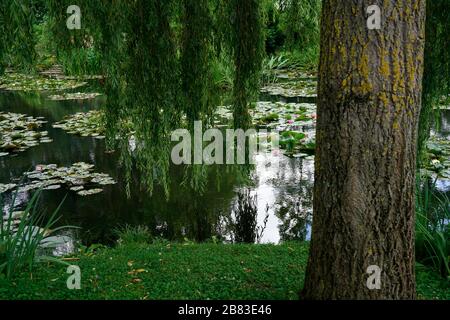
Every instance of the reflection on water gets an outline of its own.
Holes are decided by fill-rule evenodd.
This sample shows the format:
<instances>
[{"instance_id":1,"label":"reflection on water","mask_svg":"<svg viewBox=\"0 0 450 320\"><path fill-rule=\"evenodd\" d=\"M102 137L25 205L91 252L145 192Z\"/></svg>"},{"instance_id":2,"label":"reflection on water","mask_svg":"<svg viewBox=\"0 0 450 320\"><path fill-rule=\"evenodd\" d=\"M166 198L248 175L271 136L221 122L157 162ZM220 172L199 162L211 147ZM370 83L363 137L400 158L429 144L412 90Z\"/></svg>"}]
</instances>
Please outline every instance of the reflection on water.
<instances>
[{"instance_id":1,"label":"reflection on water","mask_svg":"<svg viewBox=\"0 0 450 320\"><path fill-rule=\"evenodd\" d=\"M441 116L440 114L438 125L436 126L438 130L433 130L431 134L434 135L438 136L440 138L450 139L450 110L441 110ZM450 179L438 179L436 182L436 188L439 192L446 193L447 193L450 198Z\"/></svg>"},{"instance_id":2,"label":"reflection on water","mask_svg":"<svg viewBox=\"0 0 450 320\"><path fill-rule=\"evenodd\" d=\"M440 118L439 133L441 136L450 138L450 110L442 110L442 115Z\"/></svg>"},{"instance_id":3,"label":"reflection on water","mask_svg":"<svg viewBox=\"0 0 450 320\"><path fill-rule=\"evenodd\" d=\"M104 98L86 101L54 101L46 100L44 95L28 95L0 92L0 110L45 117L48 122L44 127L54 141L49 144L41 144L13 157L0 157L0 183L8 183L21 178L24 172L32 170L39 164L56 164L60 166L69 166L77 162L94 163L96 172L105 172L118 181L118 185L106 186L103 193L84 198L66 190L43 191L41 205L48 212L55 210L67 194L61 210L62 218L59 224L81 226L80 231L72 231L64 236L80 239L84 244L100 243L109 244L115 240L113 230L119 226L127 225L147 225L155 235L170 239L180 239L187 238L198 241L206 241L214 236L222 240L229 240L233 238L230 234L231 228L225 224L235 220L233 209L243 186L239 184L234 172L210 166L206 190L202 195L185 186L181 186L186 168L172 166L171 170L170 195L167 199L162 189L157 187L152 196L141 189L138 177L134 176L130 184L131 197L126 196L124 178L117 164L117 154L106 154L104 141L88 137L79 137L67 134L63 130L51 128L53 123L62 120L64 116L78 112L85 112L99 107L105 102ZM250 188L250 195L255 196L256 220L248 232L263 231L259 240L264 243L298 239L302 240L309 237L312 208L313 160L293 159L282 156L271 155L280 159L277 166L271 165L270 157L258 155L256 167L251 175L253 183ZM15 201L18 210L23 207L31 196L31 193L20 193ZM11 204L11 195L6 195L5 205Z\"/></svg>"}]
</instances>

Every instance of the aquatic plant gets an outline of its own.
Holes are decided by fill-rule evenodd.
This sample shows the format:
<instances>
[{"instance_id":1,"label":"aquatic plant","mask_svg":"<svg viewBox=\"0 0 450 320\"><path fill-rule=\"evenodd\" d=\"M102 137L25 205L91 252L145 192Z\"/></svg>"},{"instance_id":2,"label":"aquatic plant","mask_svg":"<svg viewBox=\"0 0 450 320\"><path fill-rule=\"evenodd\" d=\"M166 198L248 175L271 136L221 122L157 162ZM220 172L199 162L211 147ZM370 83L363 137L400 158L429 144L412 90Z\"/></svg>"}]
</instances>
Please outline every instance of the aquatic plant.
<instances>
[{"instance_id":1,"label":"aquatic plant","mask_svg":"<svg viewBox=\"0 0 450 320\"><path fill-rule=\"evenodd\" d=\"M421 167L432 172L436 173L437 177L445 179L450 179L450 140L433 136L429 140L426 144L426 153L423 157L423 159L427 159L427 162L422 162Z\"/></svg>"},{"instance_id":2,"label":"aquatic plant","mask_svg":"<svg viewBox=\"0 0 450 320\"><path fill-rule=\"evenodd\" d=\"M64 130L71 134L79 135L83 137L94 137L97 139L105 139L105 128L104 119L105 115L103 111L93 110L86 113L80 112L73 115L66 116L62 121L53 124L53 128L59 128Z\"/></svg>"},{"instance_id":3,"label":"aquatic plant","mask_svg":"<svg viewBox=\"0 0 450 320\"><path fill-rule=\"evenodd\" d=\"M239 243L254 243L260 241L267 224L269 216L267 207L266 211L266 215L262 225L258 225L258 215L257 196L251 194L250 189L244 188L238 191L236 201L232 208L232 212L225 223L230 230L234 242Z\"/></svg>"},{"instance_id":4,"label":"aquatic plant","mask_svg":"<svg viewBox=\"0 0 450 320\"><path fill-rule=\"evenodd\" d=\"M42 127L42 125L46 123L42 118L35 118L22 114L0 112L0 157L9 155L15 153L22 152L32 147L39 145L39 143L48 143L53 141L48 136L48 132L37 130Z\"/></svg>"},{"instance_id":5,"label":"aquatic plant","mask_svg":"<svg viewBox=\"0 0 450 320\"><path fill-rule=\"evenodd\" d=\"M127 225L115 228L113 233L118 237L118 242L121 244L130 244L134 243L147 244L151 242L152 236L150 229L146 226L134 226Z\"/></svg>"},{"instance_id":6,"label":"aquatic plant","mask_svg":"<svg viewBox=\"0 0 450 320\"><path fill-rule=\"evenodd\" d=\"M279 114L276 113L272 113L265 116L260 119L261 123L267 124L269 123L278 121L280 117Z\"/></svg>"},{"instance_id":7,"label":"aquatic plant","mask_svg":"<svg viewBox=\"0 0 450 320\"><path fill-rule=\"evenodd\" d=\"M416 221L416 260L432 267L444 277L450 277L450 199L444 194L436 194L434 185L428 180L417 181L416 203L417 216Z\"/></svg>"},{"instance_id":8,"label":"aquatic plant","mask_svg":"<svg viewBox=\"0 0 450 320\"><path fill-rule=\"evenodd\" d=\"M55 95L49 95L48 99L56 101L76 100L86 100L93 99L97 97L103 95L100 93L84 93L78 92L76 93L66 93Z\"/></svg>"},{"instance_id":9,"label":"aquatic plant","mask_svg":"<svg viewBox=\"0 0 450 320\"><path fill-rule=\"evenodd\" d=\"M59 167L55 164L43 165L37 165L35 170L30 172L25 173L26 180L17 184L12 184L0 185L0 194L5 193L17 188L19 193L35 190L56 190L64 186L81 196L85 196L94 195L102 192L104 186L116 184L115 180L111 178L108 174L92 172L95 166L82 162L76 163L69 167Z\"/></svg>"},{"instance_id":10,"label":"aquatic plant","mask_svg":"<svg viewBox=\"0 0 450 320\"><path fill-rule=\"evenodd\" d=\"M58 259L46 256L37 256L36 253L41 243L45 238L58 231L67 227L55 227L58 220L59 207L47 218L44 213L38 211L38 203L41 191L37 191L33 196L24 210L19 212L14 212L14 205L17 193L13 197L12 205L8 206L4 206L0 195L0 204L2 215L0 219L0 274L4 274L7 278L11 278L15 273L23 268L27 267L31 270L34 263L38 262L49 261L62 262ZM3 212L6 207L7 212Z\"/></svg>"},{"instance_id":11,"label":"aquatic plant","mask_svg":"<svg viewBox=\"0 0 450 320\"><path fill-rule=\"evenodd\" d=\"M275 83L276 82L278 78L277 77L276 72L282 70L286 67L288 66L289 60L290 59L286 59L284 55L282 54L281 54L277 56L266 57L263 61L262 72L262 83L265 84Z\"/></svg>"},{"instance_id":12,"label":"aquatic plant","mask_svg":"<svg viewBox=\"0 0 450 320\"><path fill-rule=\"evenodd\" d=\"M288 153L294 153L295 149L299 147L302 143L306 136L306 134L301 132L287 131L283 132L282 132L280 141L279 141L281 148L285 148Z\"/></svg>"},{"instance_id":13,"label":"aquatic plant","mask_svg":"<svg viewBox=\"0 0 450 320\"><path fill-rule=\"evenodd\" d=\"M312 79L306 80L298 80L279 83L272 83L265 86L261 88L261 93L266 93L273 96L277 96L287 98L293 98L297 97L302 98L317 98L317 81Z\"/></svg>"},{"instance_id":14,"label":"aquatic plant","mask_svg":"<svg viewBox=\"0 0 450 320\"><path fill-rule=\"evenodd\" d=\"M73 89L82 87L86 85L86 82L81 82L76 80L62 79L55 79L47 78L39 76L31 75L27 75L16 73L6 73L4 76L0 77L0 89L8 91L23 91L27 92L32 91L55 91Z\"/></svg>"}]
</instances>

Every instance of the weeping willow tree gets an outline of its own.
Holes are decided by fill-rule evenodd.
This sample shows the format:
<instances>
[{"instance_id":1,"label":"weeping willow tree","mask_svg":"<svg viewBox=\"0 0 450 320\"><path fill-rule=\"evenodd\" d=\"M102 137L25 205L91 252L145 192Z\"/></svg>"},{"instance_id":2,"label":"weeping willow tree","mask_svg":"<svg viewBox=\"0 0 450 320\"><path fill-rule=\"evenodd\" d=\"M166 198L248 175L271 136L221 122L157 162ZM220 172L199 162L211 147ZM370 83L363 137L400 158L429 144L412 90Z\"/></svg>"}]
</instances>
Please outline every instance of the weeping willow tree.
<instances>
[{"instance_id":1,"label":"weeping willow tree","mask_svg":"<svg viewBox=\"0 0 450 320\"><path fill-rule=\"evenodd\" d=\"M300 47L306 48L311 46L318 47L319 41L319 26L321 7L321 0L288 0L286 7L286 19L285 23L286 35L286 42L289 49L297 49Z\"/></svg>"},{"instance_id":2,"label":"weeping willow tree","mask_svg":"<svg viewBox=\"0 0 450 320\"><path fill-rule=\"evenodd\" d=\"M433 120L437 120L439 116L439 111L437 108L442 97L450 94L450 29L450 17L448 13L450 10L450 2L447 0L429 0L427 3L427 12L426 35L424 76L423 83L423 90L422 109L420 117L418 146L419 150L419 161L426 161L425 145L429 137Z\"/></svg>"},{"instance_id":3,"label":"weeping willow tree","mask_svg":"<svg viewBox=\"0 0 450 320\"><path fill-rule=\"evenodd\" d=\"M36 56L35 49L35 39L33 33L33 22L35 17L33 8L27 0L14 0L10 1L0 1L0 75L7 65L12 65L17 71L32 71Z\"/></svg>"},{"instance_id":4,"label":"weeping willow tree","mask_svg":"<svg viewBox=\"0 0 450 320\"><path fill-rule=\"evenodd\" d=\"M67 74L73 75L101 73L101 68L100 64L101 58L101 54L99 37L101 33L99 29L99 21L104 21L104 17L97 13L104 12L105 5L102 1L96 0L89 1L83 0L77 1L76 4L81 10L81 17L82 29L70 30L66 27L66 21L70 15L67 12L68 7L74 4L73 1L63 0L47 0L46 2L50 36L52 40L52 45L49 49L53 51ZM113 13L113 8L117 8L119 2L113 1L110 5L108 12ZM115 27L118 29L122 28L118 23Z\"/></svg>"},{"instance_id":5,"label":"weeping willow tree","mask_svg":"<svg viewBox=\"0 0 450 320\"><path fill-rule=\"evenodd\" d=\"M261 8L261 2L258 0L231 0L230 2L234 11L233 31L231 36L235 68L235 73L233 93L233 105L234 127L245 129L251 126L251 117L249 111L249 104L258 92L260 75L264 53L264 38Z\"/></svg>"},{"instance_id":6,"label":"weeping willow tree","mask_svg":"<svg viewBox=\"0 0 450 320\"><path fill-rule=\"evenodd\" d=\"M212 95L210 83L211 81L211 75L210 70L211 66L212 42L212 32L211 27L212 19L210 9L210 5L208 0L183 0L183 6L182 21L183 25L182 36L182 53L181 57L182 79L182 87L184 95L184 110L190 123L205 117L201 116L211 116L211 99Z\"/></svg>"},{"instance_id":7,"label":"weeping willow tree","mask_svg":"<svg viewBox=\"0 0 450 320\"><path fill-rule=\"evenodd\" d=\"M7 11L6 3L4 2L0 2L0 75L4 74L5 65L6 40L7 41L5 34L6 36L6 27L5 20L7 13L6 9Z\"/></svg>"},{"instance_id":8,"label":"weeping willow tree","mask_svg":"<svg viewBox=\"0 0 450 320\"><path fill-rule=\"evenodd\" d=\"M174 6L174 1L154 1L138 0L135 4L131 13L134 18L131 23L130 32L127 39L128 59L126 76L128 87L126 109L131 116L136 139L139 143L135 157L139 171L145 173L145 183L150 191L154 180L167 187L167 174L169 167L170 142L168 143L171 131L179 126L181 114L178 94L179 90L179 75L174 36L170 23Z\"/></svg>"},{"instance_id":9,"label":"weeping willow tree","mask_svg":"<svg viewBox=\"0 0 450 320\"><path fill-rule=\"evenodd\" d=\"M168 195L170 158L170 135L172 131L186 125L190 128L195 120L202 120L211 125L216 98L216 93L211 85L211 61L216 47L213 42L223 41L222 46L231 52L236 69L233 94L235 125L241 129L251 124L248 110L249 104L257 92L263 52L263 33L259 0L233 0L224 3L216 0L138 0L131 2L119 1L83 0L77 1L82 13L82 30L68 30L65 26L69 1L49 0L48 5L52 34L55 39L56 51L59 57L75 52L79 48L94 47L102 57L102 73L105 77L105 89L107 97L105 117L108 149L119 149L121 162L130 180L132 170L137 170L145 187L152 193L155 182L161 185ZM205 167L198 166L193 169L189 184L193 186L203 186L206 179ZM216 16L226 12L229 16L221 20ZM185 115L188 122L182 121ZM224 10L216 11L218 6ZM220 26L215 23L220 21Z\"/></svg>"}]
</instances>

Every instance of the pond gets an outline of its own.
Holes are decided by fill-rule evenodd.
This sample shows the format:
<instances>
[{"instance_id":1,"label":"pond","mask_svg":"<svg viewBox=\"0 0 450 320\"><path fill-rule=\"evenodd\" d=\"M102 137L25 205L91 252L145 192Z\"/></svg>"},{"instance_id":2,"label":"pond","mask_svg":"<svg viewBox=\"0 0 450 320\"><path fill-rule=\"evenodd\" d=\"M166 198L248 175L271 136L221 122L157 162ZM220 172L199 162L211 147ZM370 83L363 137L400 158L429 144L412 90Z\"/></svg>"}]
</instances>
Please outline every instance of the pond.
<instances>
[{"instance_id":1,"label":"pond","mask_svg":"<svg viewBox=\"0 0 450 320\"><path fill-rule=\"evenodd\" d=\"M208 241L214 238L226 242L238 242L244 239L262 243L276 243L293 240L309 240L311 235L312 207L314 176L314 157L292 152L291 156L277 155L277 166L271 165L273 154L256 157L256 163L250 175L251 184L244 187L237 179L234 172L212 167L208 176L205 191L201 193L195 190L181 186L186 167L172 165L170 172L170 192L168 198L161 187L156 187L152 195L141 188L138 175L134 175L130 182L130 192L127 196L123 170L118 165L118 155L107 151L104 140L98 137L74 135L53 126L68 116L81 112L85 113L100 109L106 102L105 97L92 95L88 100L64 100L66 96L78 97L74 88L72 94L62 96L53 93L14 92L0 91L0 112L8 112L30 116L36 121L46 121L39 130L48 132L44 139L48 141L34 145L17 154L0 157L0 184L19 183L26 172L41 170L47 165L58 167L70 167L75 164L83 166L92 165L92 172L104 174L115 183L107 183L91 195L83 197L67 188L50 186L50 190L43 190L39 208L51 213L62 203L60 225L74 225L81 229L64 231L65 239L70 239L60 250L71 250L76 242L88 245L96 243L108 245L117 240L115 230L126 225L135 226L147 226L155 236L171 240L181 240ZM260 98L259 110L253 113L259 123L267 121L267 113L276 111L276 123L269 123L269 127L281 127L285 130L292 130L290 123L297 123L295 119L301 119L302 127L293 129L307 133L310 137L314 137L314 119L309 116L316 111L311 96L301 97L282 96L282 89L271 88L275 93L270 95L266 89ZM244 218L253 222L244 224L245 228L236 228L238 219L235 208L244 189L255 207L254 214ZM450 110L445 110L441 118L440 129L434 135L445 140L450 138ZM21 211L30 200L33 190L20 189L14 202L14 210ZM3 194L3 207L12 207L14 192L10 191ZM443 192L450 192L450 179L438 179L438 188ZM100 92L98 80L91 80L83 92ZM223 114L229 114L229 110L221 109Z\"/></svg>"},{"instance_id":2,"label":"pond","mask_svg":"<svg viewBox=\"0 0 450 320\"><path fill-rule=\"evenodd\" d=\"M114 229L128 224L134 226L143 225L148 226L154 235L173 240L184 240L206 241L214 237L224 241L232 241L238 237L232 223L236 221L232 208L236 203L241 186L232 172L221 172L220 178L213 173L209 175L206 191L202 194L179 187L185 171L183 167L173 166L170 171L171 179L170 194L168 199L161 188L156 188L151 196L141 188L137 175L131 181L129 197L125 191L126 185L122 170L118 166L118 155L106 152L105 141L94 138L72 135L61 129L51 127L66 116L98 109L106 102L102 96L87 100L56 101L48 99L50 93L25 93L0 91L0 112L10 112L24 114L36 118L43 117L46 122L41 129L47 131L52 142L39 144L15 155L0 157L0 185L19 181L26 172L32 171L42 165L54 164L60 167L69 167L76 163L82 162L94 165L94 172L109 174L118 184L102 186L103 192L83 198L65 188L54 190L43 190L40 207L48 212L55 210L64 199L60 213L62 217L58 224L80 226L79 230L66 231L65 235L75 241L87 245L95 243L112 244L116 239ZM300 158L280 156L278 166L267 166L267 157L257 157L257 162L251 176L250 196L256 196L255 204L257 208L256 224L252 230L242 230L238 232L257 233L257 241L263 243L278 243L284 240L304 240L310 238L314 168L313 158ZM20 210L26 205L33 193L25 190L18 193L15 203L15 210ZM11 206L13 192L3 194L5 206ZM93 84L86 92L95 92L97 84Z\"/></svg>"}]
</instances>

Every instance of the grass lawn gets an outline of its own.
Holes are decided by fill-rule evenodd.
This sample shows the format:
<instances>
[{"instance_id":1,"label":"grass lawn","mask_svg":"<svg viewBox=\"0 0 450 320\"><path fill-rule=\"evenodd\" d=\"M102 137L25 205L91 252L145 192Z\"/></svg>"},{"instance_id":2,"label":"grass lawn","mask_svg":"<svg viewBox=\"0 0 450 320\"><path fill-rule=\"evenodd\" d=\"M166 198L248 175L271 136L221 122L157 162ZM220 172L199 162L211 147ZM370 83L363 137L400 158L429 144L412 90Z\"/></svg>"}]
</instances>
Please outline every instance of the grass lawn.
<instances>
[{"instance_id":1,"label":"grass lawn","mask_svg":"<svg viewBox=\"0 0 450 320\"><path fill-rule=\"evenodd\" d=\"M297 299L303 282L308 252L308 244L291 243L277 246L271 245L227 245L205 244L177 244L169 243L141 244L122 244L116 247L82 252L76 256L77 261L70 262L80 266L82 275L81 290L68 290L66 286L67 275L65 266L52 264L39 264L32 273L24 271L12 280L0 279L0 299ZM420 299L450 299L450 283L435 275L426 268L419 265L417 269L418 291Z\"/></svg>"}]
</instances>

